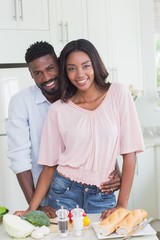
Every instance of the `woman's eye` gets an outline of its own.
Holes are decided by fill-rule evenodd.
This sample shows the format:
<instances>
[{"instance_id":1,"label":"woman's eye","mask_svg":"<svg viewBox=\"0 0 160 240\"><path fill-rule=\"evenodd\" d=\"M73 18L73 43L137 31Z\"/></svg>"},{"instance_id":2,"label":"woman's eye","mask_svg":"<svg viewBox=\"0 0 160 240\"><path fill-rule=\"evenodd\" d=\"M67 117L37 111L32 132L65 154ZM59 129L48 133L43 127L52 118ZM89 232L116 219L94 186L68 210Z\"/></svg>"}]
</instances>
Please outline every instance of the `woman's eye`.
<instances>
[{"instance_id":1,"label":"woman's eye","mask_svg":"<svg viewBox=\"0 0 160 240\"><path fill-rule=\"evenodd\" d=\"M76 68L71 67L73 68L67 68L68 71L72 71Z\"/></svg>"},{"instance_id":2,"label":"woman's eye","mask_svg":"<svg viewBox=\"0 0 160 240\"><path fill-rule=\"evenodd\" d=\"M89 68L91 66L88 64L83 66L85 67L83 68Z\"/></svg>"}]
</instances>

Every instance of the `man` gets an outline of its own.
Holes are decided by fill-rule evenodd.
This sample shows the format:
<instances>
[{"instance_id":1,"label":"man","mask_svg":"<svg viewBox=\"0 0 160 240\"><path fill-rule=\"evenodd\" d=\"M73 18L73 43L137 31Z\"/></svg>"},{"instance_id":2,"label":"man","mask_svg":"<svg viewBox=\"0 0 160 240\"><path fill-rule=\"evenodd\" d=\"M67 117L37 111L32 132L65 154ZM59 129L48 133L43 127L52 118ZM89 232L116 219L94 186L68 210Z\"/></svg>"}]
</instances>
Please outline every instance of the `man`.
<instances>
[{"instance_id":1,"label":"man","mask_svg":"<svg viewBox=\"0 0 160 240\"><path fill-rule=\"evenodd\" d=\"M11 161L11 165L10 167L16 175L27 202L29 204L32 198L39 175L42 169L40 165L37 164L39 149L42 128L46 114L51 103L59 99L60 95L58 80L59 73L58 60L53 47L49 43L40 41L33 44L26 50L25 58L31 75L35 82L35 85L21 91L12 97L9 106L8 120L6 125L8 140L8 157ZM118 172L114 171L110 176L112 180L108 183L104 183L101 190L109 192L119 189L120 183L120 178ZM55 217L55 211L50 207L44 206L39 208L46 212L50 218ZM42 205L47 205L47 202L43 201Z\"/></svg>"}]
</instances>

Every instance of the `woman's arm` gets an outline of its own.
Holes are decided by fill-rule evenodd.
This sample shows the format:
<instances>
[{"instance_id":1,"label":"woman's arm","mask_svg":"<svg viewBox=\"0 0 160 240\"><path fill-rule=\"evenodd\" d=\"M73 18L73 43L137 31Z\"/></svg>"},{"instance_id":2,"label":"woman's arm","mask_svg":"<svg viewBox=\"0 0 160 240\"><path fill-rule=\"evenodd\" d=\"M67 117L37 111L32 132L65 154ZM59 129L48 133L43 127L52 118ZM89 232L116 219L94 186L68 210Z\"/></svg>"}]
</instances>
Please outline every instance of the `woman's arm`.
<instances>
[{"instance_id":1,"label":"woman's arm","mask_svg":"<svg viewBox=\"0 0 160 240\"><path fill-rule=\"evenodd\" d=\"M30 203L29 208L25 211L17 211L13 214L20 216L21 216L31 211L38 209L39 206L41 202L45 196L49 189L54 173L56 166L52 167L46 166L45 165L38 179L37 185L32 199Z\"/></svg>"},{"instance_id":2,"label":"woman's arm","mask_svg":"<svg viewBox=\"0 0 160 240\"><path fill-rule=\"evenodd\" d=\"M127 207L129 198L132 185L134 177L136 162L136 153L134 152L135 153L124 154L123 157L122 177L121 178L121 186L120 191L118 197L117 205L119 205L125 208Z\"/></svg>"},{"instance_id":3,"label":"woman's arm","mask_svg":"<svg viewBox=\"0 0 160 240\"><path fill-rule=\"evenodd\" d=\"M132 153L124 154L123 157L123 163L121 179L121 185L118 197L117 204L114 208L104 211L101 216L101 219L103 219L105 218L113 212L116 208L121 207L127 208L129 198L132 185L134 177L135 168L136 162L136 153L134 152Z\"/></svg>"}]
</instances>

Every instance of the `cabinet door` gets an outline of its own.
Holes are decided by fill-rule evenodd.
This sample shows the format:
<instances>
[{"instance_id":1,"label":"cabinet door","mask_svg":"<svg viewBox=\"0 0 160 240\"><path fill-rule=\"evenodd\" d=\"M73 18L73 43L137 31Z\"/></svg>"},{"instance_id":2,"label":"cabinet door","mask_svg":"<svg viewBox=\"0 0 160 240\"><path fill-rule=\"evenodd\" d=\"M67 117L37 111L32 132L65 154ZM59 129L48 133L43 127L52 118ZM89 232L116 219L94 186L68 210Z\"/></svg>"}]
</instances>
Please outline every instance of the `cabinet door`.
<instances>
[{"instance_id":1,"label":"cabinet door","mask_svg":"<svg viewBox=\"0 0 160 240\"><path fill-rule=\"evenodd\" d=\"M16 9L16 0L0 0L0 29L15 29L17 28Z\"/></svg>"},{"instance_id":2,"label":"cabinet door","mask_svg":"<svg viewBox=\"0 0 160 240\"><path fill-rule=\"evenodd\" d=\"M139 89L143 88L142 87L142 77L141 44L140 24L139 1L137 0L98 0L87 0L88 26L88 33L89 39L94 43L103 59L110 74L109 80L113 82L122 82L128 84L132 84Z\"/></svg>"},{"instance_id":3,"label":"cabinet door","mask_svg":"<svg viewBox=\"0 0 160 240\"><path fill-rule=\"evenodd\" d=\"M112 65L109 67L113 68L113 74L115 74L116 72L116 76L113 75L113 81L124 82L122 83L132 84L139 89L142 89L142 67L141 45L140 22L140 11L139 0L110 0L109 14L110 24L110 35L109 33L110 38Z\"/></svg>"},{"instance_id":4,"label":"cabinet door","mask_svg":"<svg viewBox=\"0 0 160 240\"><path fill-rule=\"evenodd\" d=\"M49 29L49 25L48 6L48 1L46 0L20 0L22 1L17 1L17 6L19 11L18 14L18 29L28 29L33 30L31 29L38 30L47 30Z\"/></svg>"},{"instance_id":5,"label":"cabinet door","mask_svg":"<svg viewBox=\"0 0 160 240\"><path fill-rule=\"evenodd\" d=\"M10 29L37 30L48 30L49 28L49 22L48 17L49 19L48 12L48 0L33 0L35 1L29 0L0 0L0 29Z\"/></svg>"},{"instance_id":6,"label":"cabinet door","mask_svg":"<svg viewBox=\"0 0 160 240\"><path fill-rule=\"evenodd\" d=\"M142 208L148 211L149 217L154 217L152 218L157 219L157 211L158 213L157 204L158 206L157 197L157 189L156 168L156 162L155 149L153 148L147 148L144 153L138 154L137 161L137 163L134 182L133 185L133 204L134 208Z\"/></svg>"},{"instance_id":7,"label":"cabinet door","mask_svg":"<svg viewBox=\"0 0 160 240\"><path fill-rule=\"evenodd\" d=\"M64 40L63 38L64 43L68 43L66 42L76 39L85 37L86 27L87 23L86 20L86 16L85 1L83 0L79 0L75 2L74 0L61 0L62 6L62 16L64 27ZM77 9L77 11L73 11L73 7Z\"/></svg>"},{"instance_id":8,"label":"cabinet door","mask_svg":"<svg viewBox=\"0 0 160 240\"><path fill-rule=\"evenodd\" d=\"M109 38L108 32L109 22L109 18L108 20L109 15L108 10L109 12L108 5L108 0L98 0L100 1L94 0L87 0L87 9L88 29L88 39L94 44L97 49L107 68L107 70L109 70L108 68L110 64L110 60L109 53L110 55Z\"/></svg>"},{"instance_id":9,"label":"cabinet door","mask_svg":"<svg viewBox=\"0 0 160 240\"><path fill-rule=\"evenodd\" d=\"M59 54L65 44L72 40L80 38L86 38L87 36L87 29L86 8L86 1L84 0L77 0L76 2L73 0L50 0L49 4L50 14L50 20L51 38L54 46L55 46L57 54ZM76 8L76 11L72 9Z\"/></svg>"}]
</instances>

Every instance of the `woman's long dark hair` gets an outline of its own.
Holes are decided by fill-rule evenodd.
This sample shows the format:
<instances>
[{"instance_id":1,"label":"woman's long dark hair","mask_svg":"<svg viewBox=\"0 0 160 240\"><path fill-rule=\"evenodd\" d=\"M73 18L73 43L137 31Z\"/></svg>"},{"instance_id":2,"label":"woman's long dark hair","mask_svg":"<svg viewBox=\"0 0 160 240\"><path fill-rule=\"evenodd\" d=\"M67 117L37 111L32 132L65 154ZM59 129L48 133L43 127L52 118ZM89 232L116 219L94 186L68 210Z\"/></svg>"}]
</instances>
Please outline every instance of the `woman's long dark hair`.
<instances>
[{"instance_id":1,"label":"woman's long dark hair","mask_svg":"<svg viewBox=\"0 0 160 240\"><path fill-rule=\"evenodd\" d=\"M94 71L95 81L97 85L100 89L104 90L109 88L110 84L109 82L106 82L107 76L108 78L108 73L106 68L101 58L100 57L98 52L92 43L85 39L80 39L69 42L65 47L64 47L60 54L59 60L60 70L60 80L61 96L61 100L65 102L67 102L69 98L71 98L76 93L77 89L70 81L67 75L66 66L66 61L69 54L75 51L80 51L84 52L90 57L93 67Z\"/></svg>"}]
</instances>

